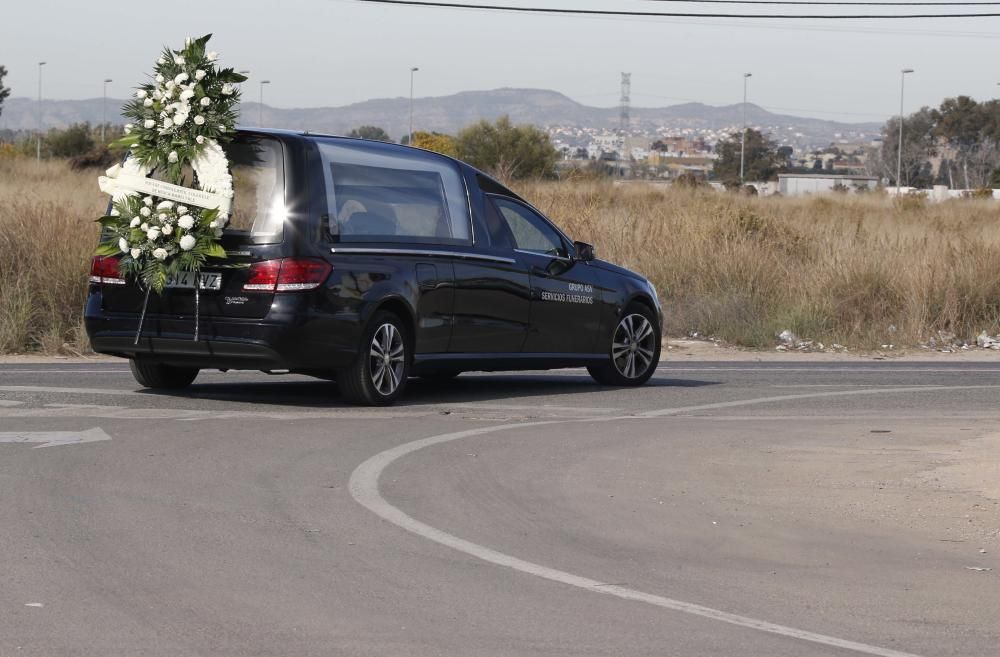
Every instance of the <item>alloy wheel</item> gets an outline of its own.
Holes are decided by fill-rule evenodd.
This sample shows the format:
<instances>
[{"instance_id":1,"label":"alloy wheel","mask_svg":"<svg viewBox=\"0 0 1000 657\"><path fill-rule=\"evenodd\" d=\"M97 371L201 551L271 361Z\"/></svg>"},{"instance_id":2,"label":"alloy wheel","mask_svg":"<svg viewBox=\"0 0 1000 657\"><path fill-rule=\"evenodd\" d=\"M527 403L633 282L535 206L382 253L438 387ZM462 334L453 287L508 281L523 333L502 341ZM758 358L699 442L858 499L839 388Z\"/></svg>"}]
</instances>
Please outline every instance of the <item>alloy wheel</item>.
<instances>
[{"instance_id":1,"label":"alloy wheel","mask_svg":"<svg viewBox=\"0 0 1000 657\"><path fill-rule=\"evenodd\" d=\"M401 334L393 324L385 323L378 327L373 336L370 348L369 367L372 383L378 393L384 396L388 396L394 393L402 381L405 362L405 354L404 345Z\"/></svg>"},{"instance_id":2,"label":"alloy wheel","mask_svg":"<svg viewBox=\"0 0 1000 657\"><path fill-rule=\"evenodd\" d=\"M649 320L641 314L629 314L623 318L616 329L613 339L612 350L612 360L618 372L624 377L630 379L637 379L646 373L652 364L655 352L655 332Z\"/></svg>"}]
</instances>

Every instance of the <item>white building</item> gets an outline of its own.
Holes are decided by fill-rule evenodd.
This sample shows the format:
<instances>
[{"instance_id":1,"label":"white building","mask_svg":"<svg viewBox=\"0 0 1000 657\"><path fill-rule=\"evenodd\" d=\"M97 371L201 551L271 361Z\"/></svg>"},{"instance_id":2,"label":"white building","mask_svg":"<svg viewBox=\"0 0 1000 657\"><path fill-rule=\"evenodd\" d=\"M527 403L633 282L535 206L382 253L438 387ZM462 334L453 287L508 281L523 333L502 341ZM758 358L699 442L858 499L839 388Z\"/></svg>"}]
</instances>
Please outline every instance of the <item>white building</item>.
<instances>
[{"instance_id":1,"label":"white building","mask_svg":"<svg viewBox=\"0 0 1000 657\"><path fill-rule=\"evenodd\" d=\"M814 174L778 174L778 192L783 196L799 196L808 194L827 193L832 192L842 187L851 192L861 189L872 190L876 188L879 180L877 177L854 175Z\"/></svg>"}]
</instances>

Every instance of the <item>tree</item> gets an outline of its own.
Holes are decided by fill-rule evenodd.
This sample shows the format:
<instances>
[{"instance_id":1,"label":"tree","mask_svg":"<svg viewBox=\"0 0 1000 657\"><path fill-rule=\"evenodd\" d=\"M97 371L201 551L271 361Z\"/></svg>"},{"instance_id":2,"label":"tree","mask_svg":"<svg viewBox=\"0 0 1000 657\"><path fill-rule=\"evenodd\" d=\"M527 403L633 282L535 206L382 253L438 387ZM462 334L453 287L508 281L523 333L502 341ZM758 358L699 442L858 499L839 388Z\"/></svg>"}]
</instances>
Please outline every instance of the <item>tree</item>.
<instances>
[{"instance_id":1,"label":"tree","mask_svg":"<svg viewBox=\"0 0 1000 657\"><path fill-rule=\"evenodd\" d=\"M552 145L546 133L532 126L514 126L505 115L493 123L484 120L460 131L455 140L458 157L474 166L489 172L502 179L516 179L536 177L553 177L555 172L555 165L560 156Z\"/></svg>"},{"instance_id":2,"label":"tree","mask_svg":"<svg viewBox=\"0 0 1000 657\"><path fill-rule=\"evenodd\" d=\"M10 94L11 90L3 85L3 80L7 73L7 70L4 66L0 65L0 115L2 115L3 105L4 101Z\"/></svg>"},{"instance_id":3,"label":"tree","mask_svg":"<svg viewBox=\"0 0 1000 657\"><path fill-rule=\"evenodd\" d=\"M901 185L919 187L931 184L934 180L922 175L926 170L924 166L936 153L935 122L931 108L925 107L903 119L903 135ZM866 168L871 174L886 178L896 185L896 177L899 149L899 117L894 117L885 124L882 131L882 148L871 151L866 161Z\"/></svg>"},{"instance_id":4,"label":"tree","mask_svg":"<svg viewBox=\"0 0 1000 657\"><path fill-rule=\"evenodd\" d=\"M416 131L413 135L413 146L419 148L434 151L454 158L457 154L455 138L446 134L435 132Z\"/></svg>"},{"instance_id":5,"label":"tree","mask_svg":"<svg viewBox=\"0 0 1000 657\"><path fill-rule=\"evenodd\" d=\"M776 144L757 130L747 129L746 134L744 164L746 180L765 181L773 179L782 160L777 151ZM740 181L741 147L741 135L737 133L718 143L715 149L718 156L713 167L714 175L724 182Z\"/></svg>"},{"instance_id":6,"label":"tree","mask_svg":"<svg viewBox=\"0 0 1000 657\"><path fill-rule=\"evenodd\" d=\"M91 152L95 147L95 142L91 134L91 128L88 122L79 124L74 124L63 130L52 129L45 137L45 148L51 156L68 158L82 155Z\"/></svg>"},{"instance_id":7,"label":"tree","mask_svg":"<svg viewBox=\"0 0 1000 657\"><path fill-rule=\"evenodd\" d=\"M347 137L372 140L376 141L391 142L391 139L386 131L380 127L367 125L365 125L352 129Z\"/></svg>"}]
</instances>

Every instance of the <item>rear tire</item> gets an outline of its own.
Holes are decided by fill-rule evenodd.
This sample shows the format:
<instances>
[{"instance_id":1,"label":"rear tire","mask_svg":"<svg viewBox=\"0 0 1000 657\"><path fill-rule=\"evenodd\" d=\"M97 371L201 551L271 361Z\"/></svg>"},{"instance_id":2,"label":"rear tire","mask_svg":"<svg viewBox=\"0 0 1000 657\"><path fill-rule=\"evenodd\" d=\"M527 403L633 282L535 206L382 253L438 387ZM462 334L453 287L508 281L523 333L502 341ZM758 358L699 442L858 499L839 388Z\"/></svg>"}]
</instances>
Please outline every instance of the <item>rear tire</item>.
<instances>
[{"instance_id":1,"label":"rear tire","mask_svg":"<svg viewBox=\"0 0 1000 657\"><path fill-rule=\"evenodd\" d=\"M633 304L626 308L613 333L606 361L600 365L588 366L588 372L599 384L613 386L640 386L647 382L655 372L660 357L661 341L659 323L655 313L643 305Z\"/></svg>"},{"instance_id":2,"label":"rear tire","mask_svg":"<svg viewBox=\"0 0 1000 657\"><path fill-rule=\"evenodd\" d=\"M391 404L397 399L405 388L410 368L409 348L412 342L405 326L397 315L388 311L379 311L370 320L364 332L355 360L351 366L337 373L337 383L344 399L354 404L374 406L383 406Z\"/></svg>"},{"instance_id":3,"label":"rear tire","mask_svg":"<svg viewBox=\"0 0 1000 657\"><path fill-rule=\"evenodd\" d=\"M134 378L143 387L154 389L180 389L189 386L199 374L200 369L191 367L177 367L154 362L147 362L133 357L130 361L130 368Z\"/></svg>"}]
</instances>

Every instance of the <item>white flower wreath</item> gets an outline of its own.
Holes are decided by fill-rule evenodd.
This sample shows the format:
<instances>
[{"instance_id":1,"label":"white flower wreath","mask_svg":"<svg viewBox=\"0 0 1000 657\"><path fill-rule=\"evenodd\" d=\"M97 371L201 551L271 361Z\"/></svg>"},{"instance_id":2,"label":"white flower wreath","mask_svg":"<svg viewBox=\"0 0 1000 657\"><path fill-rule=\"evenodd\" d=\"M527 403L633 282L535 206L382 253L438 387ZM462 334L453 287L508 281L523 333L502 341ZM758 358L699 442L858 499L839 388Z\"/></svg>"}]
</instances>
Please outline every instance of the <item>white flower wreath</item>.
<instances>
[{"instance_id":1,"label":"white flower wreath","mask_svg":"<svg viewBox=\"0 0 1000 657\"><path fill-rule=\"evenodd\" d=\"M188 270L197 274L209 258L226 258L226 253L219 242L228 219L233 193L233 180L222 144L233 137L240 91L235 85L247 79L230 68L216 68L217 53L205 50L211 34L198 39L188 39L182 50L165 49L155 66L153 81L138 88L133 99L122 110L134 122L125 125L126 136L117 143L128 147L131 155L121 164L111 168L100 180L101 189L113 196L112 211L97 221L105 228L97 255L118 256L122 275L139 280L147 289L161 293L169 277ZM169 182L149 179L151 172L162 171ZM185 181L185 165L191 166L195 180ZM187 182L197 186L197 190L183 184Z\"/></svg>"}]
</instances>

